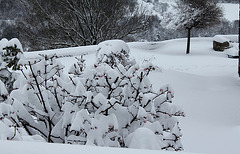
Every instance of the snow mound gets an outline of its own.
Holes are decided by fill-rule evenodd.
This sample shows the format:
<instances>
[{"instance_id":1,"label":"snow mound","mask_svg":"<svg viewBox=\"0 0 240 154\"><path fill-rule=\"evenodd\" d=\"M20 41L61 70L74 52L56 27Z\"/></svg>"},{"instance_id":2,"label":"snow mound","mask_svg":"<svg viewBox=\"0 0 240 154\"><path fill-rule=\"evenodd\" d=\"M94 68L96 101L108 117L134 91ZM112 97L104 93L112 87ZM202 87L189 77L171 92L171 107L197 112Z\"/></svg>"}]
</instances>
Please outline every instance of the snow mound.
<instances>
[{"instance_id":1,"label":"snow mound","mask_svg":"<svg viewBox=\"0 0 240 154\"><path fill-rule=\"evenodd\" d=\"M237 43L234 43L232 48L231 48L224 50L224 54L225 52L226 54L229 58L235 58L239 56L239 52L238 45Z\"/></svg>"},{"instance_id":2,"label":"snow mound","mask_svg":"<svg viewBox=\"0 0 240 154\"><path fill-rule=\"evenodd\" d=\"M99 43L98 48L99 46L97 54L99 55L102 54L108 54L112 52L118 53L122 51L123 50L125 50L128 54L130 51L130 50L128 46L124 41L120 40L109 40Z\"/></svg>"},{"instance_id":3,"label":"snow mound","mask_svg":"<svg viewBox=\"0 0 240 154\"><path fill-rule=\"evenodd\" d=\"M137 149L144 149L157 150L161 150L162 145L163 143L159 141L158 136L154 134L154 132L148 128L142 128L144 127L140 128L139 128L128 136L126 140L126 143L127 147Z\"/></svg>"}]
</instances>

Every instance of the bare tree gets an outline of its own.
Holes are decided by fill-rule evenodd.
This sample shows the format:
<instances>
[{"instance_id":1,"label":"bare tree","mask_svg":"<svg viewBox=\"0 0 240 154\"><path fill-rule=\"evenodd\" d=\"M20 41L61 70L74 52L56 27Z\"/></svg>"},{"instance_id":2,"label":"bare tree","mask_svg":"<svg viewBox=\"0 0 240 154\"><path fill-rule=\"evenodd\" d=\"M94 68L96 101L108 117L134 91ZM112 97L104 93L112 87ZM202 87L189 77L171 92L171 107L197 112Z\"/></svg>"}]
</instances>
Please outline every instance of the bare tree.
<instances>
[{"instance_id":1,"label":"bare tree","mask_svg":"<svg viewBox=\"0 0 240 154\"><path fill-rule=\"evenodd\" d=\"M120 0L122 1L112 0L53 0L49 1L39 0L21 0L28 13L28 15L26 19L20 22L22 31L21 34L28 38L32 38L32 46L37 46L42 45L48 48L64 47L86 45L93 45L108 39L124 39L126 36L137 33L146 29L149 24L149 18L144 15L144 10L139 7L136 1Z\"/></svg>"},{"instance_id":2,"label":"bare tree","mask_svg":"<svg viewBox=\"0 0 240 154\"><path fill-rule=\"evenodd\" d=\"M215 3L209 0L179 0L177 3L178 17L176 20L175 24L176 24L178 29L186 29L188 32L187 47L186 54L190 54L190 43L191 31L193 28L200 29L204 29L220 23L222 19L223 14L221 8Z\"/></svg>"}]
</instances>

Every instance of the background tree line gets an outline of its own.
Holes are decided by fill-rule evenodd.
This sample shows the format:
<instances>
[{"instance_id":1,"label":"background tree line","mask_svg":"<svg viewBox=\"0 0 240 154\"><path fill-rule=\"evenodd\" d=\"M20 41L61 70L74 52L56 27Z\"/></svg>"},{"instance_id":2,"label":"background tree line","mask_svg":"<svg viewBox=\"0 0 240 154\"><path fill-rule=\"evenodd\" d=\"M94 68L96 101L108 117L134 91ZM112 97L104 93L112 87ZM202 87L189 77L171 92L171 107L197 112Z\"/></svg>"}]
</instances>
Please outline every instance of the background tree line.
<instances>
[{"instance_id":1,"label":"background tree line","mask_svg":"<svg viewBox=\"0 0 240 154\"><path fill-rule=\"evenodd\" d=\"M38 0L22 0L21 2L25 8L26 16L23 21L20 21L18 24L21 36L19 37L25 39L30 39L30 43L32 47L36 47L36 50L41 45L47 48L51 48L68 47L84 45L95 45L104 40L115 39L126 39L128 35L138 33L145 30L148 26L149 22L149 18L145 15L144 10L140 10L136 1L120 0L122 1L112 0L54 0L50 1Z\"/></svg>"},{"instance_id":2,"label":"background tree line","mask_svg":"<svg viewBox=\"0 0 240 154\"><path fill-rule=\"evenodd\" d=\"M186 31L168 29L162 25L162 19L149 13L147 9L143 7L135 0L120 0L122 1L114 0L53 0L49 1L39 0L20 0L16 1L12 0L0 0L0 27L0 37L10 39L14 37L19 38L26 50L37 50L76 46L97 44L103 40L116 39L122 39L125 41L158 41L182 37L186 37ZM217 34L236 34L238 31L238 21L231 22L227 20L223 20L221 23L213 27L209 27L208 29L197 29L193 28L191 32L191 36L213 36ZM164 14L170 4L155 0L150 2L160 14ZM227 2L229 1L213 0L217 2ZM231 4L237 1L231 0Z\"/></svg>"}]
</instances>

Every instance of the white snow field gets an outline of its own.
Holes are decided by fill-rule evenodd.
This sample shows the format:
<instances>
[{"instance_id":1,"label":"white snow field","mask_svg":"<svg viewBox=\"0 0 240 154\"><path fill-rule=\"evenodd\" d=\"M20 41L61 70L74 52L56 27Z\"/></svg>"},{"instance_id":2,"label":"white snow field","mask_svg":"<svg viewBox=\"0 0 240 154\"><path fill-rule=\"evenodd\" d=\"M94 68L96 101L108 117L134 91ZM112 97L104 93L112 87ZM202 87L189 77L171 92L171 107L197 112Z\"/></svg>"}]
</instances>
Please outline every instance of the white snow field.
<instances>
[{"instance_id":1,"label":"white snow field","mask_svg":"<svg viewBox=\"0 0 240 154\"><path fill-rule=\"evenodd\" d=\"M226 54L222 52L217 52L212 49L212 38L193 38L191 41L191 50L189 55L185 55L186 39L179 39L152 43L150 42L141 42L128 43L131 52L131 56L136 59L137 62L141 63L145 60L149 60L154 64L158 66L161 70L152 73L150 78L155 88L168 83L171 84L175 92L175 97L172 101L177 105L182 107L187 117L179 119L183 135L182 141L185 151L182 153L201 153L224 154L236 154L240 153L239 146L240 148L240 78L238 78L237 70L238 60L227 58ZM69 153L73 154L78 153L90 154L95 153L120 153L137 153L141 154L145 153L154 154L156 153L171 154L176 152L167 152L157 151L113 148L109 148L86 146L68 145L24 142L16 142L0 141L0 154L32 154L53 153L62 154ZM69 57L69 55L75 55L86 54L87 64L93 66L97 46L81 47L28 53L24 53L25 58L36 58L38 53L45 54L57 53L57 55L62 56L61 61L66 67L65 70L67 72L69 68L75 61L75 57Z\"/></svg>"},{"instance_id":2,"label":"white snow field","mask_svg":"<svg viewBox=\"0 0 240 154\"><path fill-rule=\"evenodd\" d=\"M152 79L156 86L165 83L171 83L175 91L175 97L174 102L185 110L186 116L180 120L180 125L182 129L183 136L182 141L186 152L191 152L225 154L235 154L240 153L239 149L240 143L240 80L237 74L237 59L228 59L224 53L217 52L212 49L212 38L194 38L192 41L190 55L186 55L185 52L186 40L182 39L168 41L157 43L147 43L140 45L133 43L130 44L134 56L138 59L145 59L143 58L153 59L152 63L162 67L162 73L157 73L152 74Z\"/></svg>"},{"instance_id":3,"label":"white snow field","mask_svg":"<svg viewBox=\"0 0 240 154\"><path fill-rule=\"evenodd\" d=\"M0 141L0 150L1 154L137 154L166 154L176 154L176 152L169 152L165 151L134 149L118 148L114 148L100 147L92 146L72 145L52 144L45 143L29 142L16 142L4 141ZM192 153L182 152L177 152L180 154L190 154ZM196 154L198 153L193 153Z\"/></svg>"}]
</instances>

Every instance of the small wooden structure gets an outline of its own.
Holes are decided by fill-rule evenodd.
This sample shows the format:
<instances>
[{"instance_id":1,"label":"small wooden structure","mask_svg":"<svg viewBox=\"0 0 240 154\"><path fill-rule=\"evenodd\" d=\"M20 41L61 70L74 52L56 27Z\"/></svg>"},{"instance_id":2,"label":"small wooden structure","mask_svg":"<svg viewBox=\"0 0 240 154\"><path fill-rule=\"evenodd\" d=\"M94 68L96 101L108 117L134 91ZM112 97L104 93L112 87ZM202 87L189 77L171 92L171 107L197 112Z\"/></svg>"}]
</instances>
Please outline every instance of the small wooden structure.
<instances>
[{"instance_id":1,"label":"small wooden structure","mask_svg":"<svg viewBox=\"0 0 240 154\"><path fill-rule=\"evenodd\" d=\"M229 48L230 46L229 42L228 41L224 42L221 42L213 41L213 49L216 51L224 51L224 50Z\"/></svg>"},{"instance_id":2,"label":"small wooden structure","mask_svg":"<svg viewBox=\"0 0 240 154\"><path fill-rule=\"evenodd\" d=\"M225 37L222 35L217 35L213 37L213 49L216 51L224 51L226 49L230 48L230 42L229 44L230 40L229 40Z\"/></svg>"}]
</instances>

